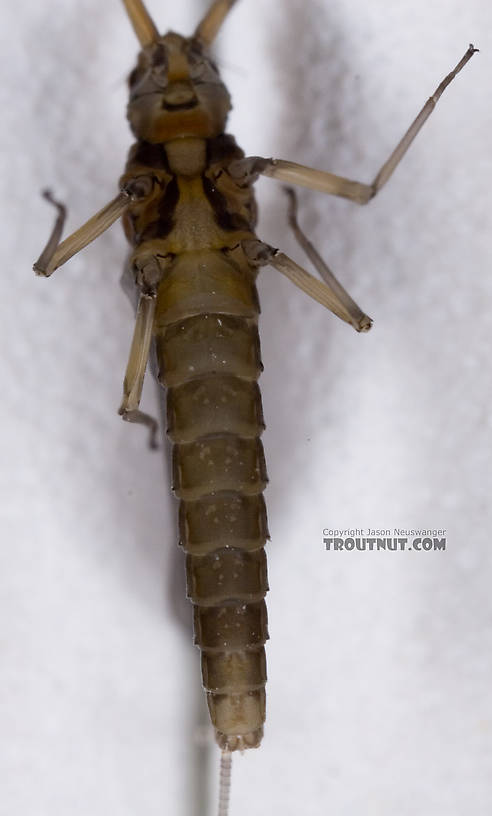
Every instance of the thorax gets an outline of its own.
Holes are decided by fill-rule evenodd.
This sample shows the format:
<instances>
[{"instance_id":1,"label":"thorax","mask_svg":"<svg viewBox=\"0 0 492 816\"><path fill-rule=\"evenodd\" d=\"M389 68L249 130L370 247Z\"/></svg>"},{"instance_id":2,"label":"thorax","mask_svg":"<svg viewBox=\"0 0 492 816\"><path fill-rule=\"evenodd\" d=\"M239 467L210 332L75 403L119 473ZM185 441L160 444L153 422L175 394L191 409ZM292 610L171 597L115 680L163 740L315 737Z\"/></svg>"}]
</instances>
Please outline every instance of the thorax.
<instances>
[{"instance_id":1,"label":"thorax","mask_svg":"<svg viewBox=\"0 0 492 816\"><path fill-rule=\"evenodd\" d=\"M175 255L203 250L218 250L235 246L241 239L253 237L256 218L256 207L252 187L239 187L227 172L228 163L244 155L230 136L224 135L212 140L194 139L178 139L163 145L140 142L132 147L122 181L144 176L152 180L151 191L146 197L131 206L125 220L125 233L135 249L134 255L154 249L157 253Z\"/></svg>"}]
</instances>

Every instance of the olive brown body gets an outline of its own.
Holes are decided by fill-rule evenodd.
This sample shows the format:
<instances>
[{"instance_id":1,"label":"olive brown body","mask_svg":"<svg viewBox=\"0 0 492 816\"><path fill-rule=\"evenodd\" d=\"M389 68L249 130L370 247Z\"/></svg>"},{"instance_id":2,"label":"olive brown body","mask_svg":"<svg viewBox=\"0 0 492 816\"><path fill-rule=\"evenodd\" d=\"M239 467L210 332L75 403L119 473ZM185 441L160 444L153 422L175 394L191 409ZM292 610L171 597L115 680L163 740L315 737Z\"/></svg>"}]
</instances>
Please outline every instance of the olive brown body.
<instances>
[{"instance_id":1,"label":"olive brown body","mask_svg":"<svg viewBox=\"0 0 492 816\"><path fill-rule=\"evenodd\" d=\"M141 0L123 0L142 48L129 78L128 120L137 141L131 150L118 195L64 241L60 241L67 209L46 190L44 195L59 211L47 244L33 268L46 277L122 217L132 251L128 271L137 291L137 312L119 412L125 420L149 427L151 446L155 446L157 421L139 408L152 340L156 350L160 381L167 389L168 433L173 444L173 488L179 500L180 543L185 551L188 595L194 607L195 641L202 651L202 675L217 741L223 750L219 814L226 815L230 770L230 751L258 746L262 738L265 708L267 616L264 598L268 588L264 547L268 534L263 492L267 481L261 437L264 426L258 381L261 365L257 327L259 308L255 282L258 266L269 264L287 276L300 289L360 332L368 331L372 322L345 291L297 224L295 192L289 190L289 224L323 281L314 277L285 254L255 237L256 209L252 186L259 174L365 204L375 196L391 176L448 85L476 52L473 44L429 98L370 185L287 161L251 156L247 158L224 129L232 102L209 50L234 0L214 0L191 38L169 32L161 37Z\"/></svg>"},{"instance_id":2,"label":"olive brown body","mask_svg":"<svg viewBox=\"0 0 492 816\"><path fill-rule=\"evenodd\" d=\"M211 139L182 139L159 145L140 142L132 148L124 179L152 178L152 193L130 209L124 228L134 247L132 263L136 279L158 278L154 332L160 382L167 387L168 434L173 444L173 488L179 500L180 543L185 551L188 595L194 607L195 642L202 652L202 676L217 740L222 748L232 750L258 746L262 738L265 707L267 616L264 599L268 586L264 546L268 533L263 493L267 480L261 437L264 426L258 378L262 369L257 324L259 308L255 284L256 271L244 253L240 241L254 239L255 207L251 186L239 187L226 172L225 165L243 155L229 135Z\"/></svg>"}]
</instances>

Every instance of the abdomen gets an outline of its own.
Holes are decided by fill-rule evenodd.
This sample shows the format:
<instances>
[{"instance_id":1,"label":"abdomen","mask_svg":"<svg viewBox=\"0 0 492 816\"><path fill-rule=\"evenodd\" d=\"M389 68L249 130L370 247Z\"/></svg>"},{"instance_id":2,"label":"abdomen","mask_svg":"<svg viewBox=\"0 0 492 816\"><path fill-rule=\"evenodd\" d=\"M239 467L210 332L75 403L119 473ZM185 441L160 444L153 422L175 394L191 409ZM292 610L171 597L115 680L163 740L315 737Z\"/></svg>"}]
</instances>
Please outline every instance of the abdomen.
<instances>
[{"instance_id":1,"label":"abdomen","mask_svg":"<svg viewBox=\"0 0 492 816\"><path fill-rule=\"evenodd\" d=\"M173 444L173 489L180 502L179 516L180 542L185 551L188 595L194 606L195 641L202 653L202 676L218 744L229 750L256 747L261 741L265 711L267 613L264 599L268 586L264 546L268 533L263 491L267 481L261 437L264 426L260 393L257 380L262 369L257 328L258 309L254 273L238 249L229 253L210 250L179 255L159 289L157 302L156 343L161 383L167 386L168 433Z\"/></svg>"}]
</instances>

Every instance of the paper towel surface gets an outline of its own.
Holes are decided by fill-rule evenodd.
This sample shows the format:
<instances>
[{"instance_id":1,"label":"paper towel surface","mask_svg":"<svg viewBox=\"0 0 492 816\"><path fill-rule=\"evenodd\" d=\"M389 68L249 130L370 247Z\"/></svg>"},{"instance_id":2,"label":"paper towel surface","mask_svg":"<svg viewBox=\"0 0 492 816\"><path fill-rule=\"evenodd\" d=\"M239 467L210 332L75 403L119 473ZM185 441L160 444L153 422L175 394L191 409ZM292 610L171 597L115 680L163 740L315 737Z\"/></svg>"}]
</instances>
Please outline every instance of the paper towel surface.
<instances>
[{"instance_id":1,"label":"paper towel surface","mask_svg":"<svg viewBox=\"0 0 492 816\"><path fill-rule=\"evenodd\" d=\"M301 189L298 219L319 251L375 324L369 335L357 335L270 268L260 274L265 445L269 475L269 673L266 733L263 747L234 760L231 813L378 815L486 816L492 804L488 779L491 756L490 663L490 318L492 10L481 0L433 2L241 0L224 25L215 50L234 103L229 128L247 154L284 158L369 182L430 94L473 40L481 49L447 91L387 187L366 209ZM203 814L213 812L219 752L201 747L197 724L203 716L197 651L191 646L191 611L187 606L167 459L146 449L144 430L124 424L116 415L133 325L132 310L118 284L127 250L118 224L46 281L30 272L51 228L53 213L38 194L47 185L69 206L68 231L77 227L113 196L132 138L125 121L126 79L136 57L137 43L119 2L27 0L3 8L3 272L2 575L4 690L0 704L3 789L0 813L19 816ZM325 552L323 528L446 528L446 552ZM286 224L286 202L279 184L266 178L258 183L259 236L307 265ZM191 33L208 3L188 0L179 7L153 0L148 6L159 28ZM159 411L156 385L147 376L143 410Z\"/></svg>"}]
</instances>

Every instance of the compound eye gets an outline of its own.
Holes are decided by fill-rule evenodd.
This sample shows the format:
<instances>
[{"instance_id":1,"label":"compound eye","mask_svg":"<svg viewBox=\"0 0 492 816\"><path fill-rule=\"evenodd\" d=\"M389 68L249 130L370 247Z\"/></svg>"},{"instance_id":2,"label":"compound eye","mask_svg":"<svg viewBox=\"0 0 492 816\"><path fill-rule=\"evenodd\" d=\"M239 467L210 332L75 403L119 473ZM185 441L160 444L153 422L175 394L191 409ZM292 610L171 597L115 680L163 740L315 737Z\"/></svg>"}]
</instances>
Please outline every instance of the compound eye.
<instances>
[{"instance_id":1,"label":"compound eye","mask_svg":"<svg viewBox=\"0 0 492 816\"><path fill-rule=\"evenodd\" d=\"M153 49L150 59L151 80L159 87L165 87L168 83L168 79L167 75L168 71L168 65L166 49L162 43L158 43Z\"/></svg>"},{"instance_id":2,"label":"compound eye","mask_svg":"<svg viewBox=\"0 0 492 816\"><path fill-rule=\"evenodd\" d=\"M139 55L137 66L131 73L129 77L130 98L133 99L139 96L162 91L168 84L168 64L166 48L162 43L153 43L142 50Z\"/></svg>"},{"instance_id":3,"label":"compound eye","mask_svg":"<svg viewBox=\"0 0 492 816\"><path fill-rule=\"evenodd\" d=\"M131 91L135 91L135 89L146 77L148 73L150 63L149 56L144 49L138 56L137 66L132 70L128 78L128 83Z\"/></svg>"},{"instance_id":4,"label":"compound eye","mask_svg":"<svg viewBox=\"0 0 492 816\"><path fill-rule=\"evenodd\" d=\"M139 83L143 78L146 72L143 66L137 65L131 72L128 78L128 84L130 89L134 89L135 86L139 84Z\"/></svg>"},{"instance_id":5,"label":"compound eye","mask_svg":"<svg viewBox=\"0 0 492 816\"><path fill-rule=\"evenodd\" d=\"M200 83L215 83L219 81L218 73L215 65L205 57L201 56L195 56L190 58L189 62L190 66L190 74L192 81Z\"/></svg>"}]
</instances>

